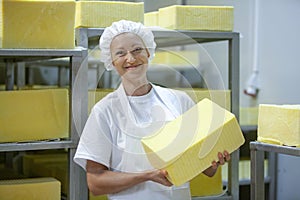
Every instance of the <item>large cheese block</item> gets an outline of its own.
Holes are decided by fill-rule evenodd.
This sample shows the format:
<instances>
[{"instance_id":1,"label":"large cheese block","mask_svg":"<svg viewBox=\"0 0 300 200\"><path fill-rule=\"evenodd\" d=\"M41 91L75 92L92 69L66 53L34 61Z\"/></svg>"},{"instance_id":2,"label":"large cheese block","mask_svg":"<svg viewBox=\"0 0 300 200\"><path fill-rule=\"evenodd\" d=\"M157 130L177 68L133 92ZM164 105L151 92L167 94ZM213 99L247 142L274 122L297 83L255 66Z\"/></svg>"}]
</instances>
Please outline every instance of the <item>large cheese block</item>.
<instances>
[{"instance_id":1,"label":"large cheese block","mask_svg":"<svg viewBox=\"0 0 300 200\"><path fill-rule=\"evenodd\" d=\"M220 31L233 31L233 19L234 15L232 6L200 6L174 5L166 7L159 9L159 20L159 26L164 28L182 30L199 30Z\"/></svg>"},{"instance_id":2,"label":"large cheese block","mask_svg":"<svg viewBox=\"0 0 300 200\"><path fill-rule=\"evenodd\" d=\"M220 165L217 170L217 171L213 177L209 177L207 176L202 173L197 176L190 181L190 185L191 195L195 197L214 196L215 196L219 195L223 193L222 171L222 167Z\"/></svg>"},{"instance_id":3,"label":"large cheese block","mask_svg":"<svg viewBox=\"0 0 300 200\"><path fill-rule=\"evenodd\" d=\"M60 200L61 198L60 187L60 182L57 180L53 178L33 178L31 179L27 179L5 180L1 180L0 183L0 194L1 200L36 200L42 200L40 199L49 200Z\"/></svg>"},{"instance_id":4,"label":"large cheese block","mask_svg":"<svg viewBox=\"0 0 300 200\"><path fill-rule=\"evenodd\" d=\"M82 27L97 28L110 26L113 22L118 21L123 19L125 20L129 20L143 23L144 17L144 3L142 2L137 3L133 2L109 1L76 1L76 27Z\"/></svg>"},{"instance_id":5,"label":"large cheese block","mask_svg":"<svg viewBox=\"0 0 300 200\"><path fill-rule=\"evenodd\" d=\"M257 136L258 134L257 140L263 142L275 144L291 146L295 146L300 147L300 105L284 105L264 104L260 104L258 114L258 131Z\"/></svg>"},{"instance_id":6,"label":"large cheese block","mask_svg":"<svg viewBox=\"0 0 300 200\"><path fill-rule=\"evenodd\" d=\"M147 26L159 26L159 13L158 11L154 11L152 12L148 12L144 14L144 25Z\"/></svg>"},{"instance_id":7,"label":"large cheese block","mask_svg":"<svg viewBox=\"0 0 300 200\"><path fill-rule=\"evenodd\" d=\"M74 28L75 24L75 0L3 0L0 4L2 6L0 18L0 48L40 48L63 49L75 48L75 32Z\"/></svg>"},{"instance_id":8,"label":"large cheese block","mask_svg":"<svg viewBox=\"0 0 300 200\"><path fill-rule=\"evenodd\" d=\"M230 153L239 148L245 141L239 125L234 115L225 109L219 106L208 99L204 99L194 106L182 115L178 117L174 120L168 123L158 131L150 136L142 139L142 144L149 160L153 167L159 169L164 169L168 171L168 179L175 185L180 185L192 179L209 167L210 167L213 160L218 160L217 156L218 152L222 152L226 150Z\"/></svg>"},{"instance_id":9,"label":"large cheese block","mask_svg":"<svg viewBox=\"0 0 300 200\"><path fill-rule=\"evenodd\" d=\"M68 89L47 89L43 90L35 90L13 91L0 91L0 142L20 142L36 140L43 140L65 138L69 136L69 106Z\"/></svg>"}]
</instances>

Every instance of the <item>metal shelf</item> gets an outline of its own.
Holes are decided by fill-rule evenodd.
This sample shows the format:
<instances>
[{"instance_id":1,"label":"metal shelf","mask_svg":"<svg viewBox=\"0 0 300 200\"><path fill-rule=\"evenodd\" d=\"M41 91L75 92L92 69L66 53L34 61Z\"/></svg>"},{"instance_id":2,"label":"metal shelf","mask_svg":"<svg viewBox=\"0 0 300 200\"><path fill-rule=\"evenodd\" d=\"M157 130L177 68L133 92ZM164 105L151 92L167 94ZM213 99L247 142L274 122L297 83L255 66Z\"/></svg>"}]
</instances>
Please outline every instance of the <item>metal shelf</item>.
<instances>
[{"instance_id":1,"label":"metal shelf","mask_svg":"<svg viewBox=\"0 0 300 200\"><path fill-rule=\"evenodd\" d=\"M267 152L269 156L269 164L268 168L270 172L269 172L268 176L270 180L269 182L270 186L269 191L269 199L276 199L276 181L277 166L276 162L277 158L277 154L283 154L300 157L300 148L270 144L254 141L256 142L250 142L251 164L251 200L258 200L256 199L262 200L265 198L264 171L264 164L263 160L265 156L265 152Z\"/></svg>"},{"instance_id":2,"label":"metal shelf","mask_svg":"<svg viewBox=\"0 0 300 200\"><path fill-rule=\"evenodd\" d=\"M4 62L6 65L6 90L13 90L14 84L14 68L17 62L46 61L52 59L67 57L69 59L68 64L70 72L69 90L70 108L70 135L68 140L54 141L42 141L18 143L0 143L0 152L24 151L52 149L61 149L63 148L68 149L69 159L69 192L68 199L73 200L81 200L87 198L88 194L85 185L85 179L83 170L72 161L75 154L78 141L79 141L79 137L87 118L87 104L87 70L85 62L87 62L87 49L80 47L73 49L0 49L0 62Z\"/></svg>"},{"instance_id":3,"label":"metal shelf","mask_svg":"<svg viewBox=\"0 0 300 200\"><path fill-rule=\"evenodd\" d=\"M72 148L76 148L77 144L71 141L32 141L34 142L15 143L0 143L0 152L4 152L21 151L38 150L55 149Z\"/></svg>"},{"instance_id":4,"label":"metal shelf","mask_svg":"<svg viewBox=\"0 0 300 200\"><path fill-rule=\"evenodd\" d=\"M154 35L155 40L158 46L159 47L174 46L192 44L196 42L199 43L215 42L219 41L234 40L239 39L239 33L235 32L224 32L202 31L170 30L166 29L165 30L150 28ZM82 46L86 48L89 46L94 46L98 45L99 39L104 30L103 28L77 28L76 31L76 40L78 46Z\"/></svg>"},{"instance_id":5,"label":"metal shelf","mask_svg":"<svg viewBox=\"0 0 300 200\"><path fill-rule=\"evenodd\" d=\"M10 61L14 62L18 62L34 60L39 60L44 59L42 60L48 59L66 57L72 57L76 56L77 57L81 57L83 48L79 47L78 47L74 49L0 49L0 61L5 62Z\"/></svg>"},{"instance_id":6,"label":"metal shelf","mask_svg":"<svg viewBox=\"0 0 300 200\"><path fill-rule=\"evenodd\" d=\"M235 115L238 120L239 118L239 33L235 32L222 32L200 31L184 31L178 30L174 31L165 29L166 30L160 30L153 28L152 30L156 42L158 47L164 47L186 45L191 44L213 42L224 41L228 41L228 66L229 68L228 73L229 81L228 85L231 92L231 106L232 104L231 110ZM238 175L239 153L239 149L231 154L231 160L229 163L228 177L230 177L228 181L228 192L224 196L220 197L212 197L212 199L226 199L239 200L239 179ZM75 32L77 46L81 46L85 48L94 48L98 45L100 37L104 30L105 29L99 28L78 28ZM198 197L192 199L195 200L202 199L204 198ZM205 199L210 199L209 197L205 197Z\"/></svg>"}]
</instances>

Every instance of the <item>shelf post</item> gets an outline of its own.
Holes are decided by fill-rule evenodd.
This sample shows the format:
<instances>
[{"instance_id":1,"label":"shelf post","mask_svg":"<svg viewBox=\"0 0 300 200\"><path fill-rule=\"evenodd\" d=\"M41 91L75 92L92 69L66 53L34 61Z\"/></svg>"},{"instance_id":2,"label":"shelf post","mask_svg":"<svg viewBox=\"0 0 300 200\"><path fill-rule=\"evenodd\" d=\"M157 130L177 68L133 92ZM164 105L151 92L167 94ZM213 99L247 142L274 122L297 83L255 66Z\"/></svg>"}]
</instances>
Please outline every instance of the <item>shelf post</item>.
<instances>
[{"instance_id":1,"label":"shelf post","mask_svg":"<svg viewBox=\"0 0 300 200\"><path fill-rule=\"evenodd\" d=\"M70 82L71 80L70 97L71 101L70 108L71 119L70 130L71 135L70 136L73 143L77 145L84 126L88 116L88 83L87 54L87 49L82 48L82 56L75 56L71 57L70 64L73 67L70 71ZM76 148L70 148L69 151L69 185L69 191L68 200L88 200L88 192L86 180L86 175L83 169L74 162L73 158L76 152Z\"/></svg>"}]
</instances>

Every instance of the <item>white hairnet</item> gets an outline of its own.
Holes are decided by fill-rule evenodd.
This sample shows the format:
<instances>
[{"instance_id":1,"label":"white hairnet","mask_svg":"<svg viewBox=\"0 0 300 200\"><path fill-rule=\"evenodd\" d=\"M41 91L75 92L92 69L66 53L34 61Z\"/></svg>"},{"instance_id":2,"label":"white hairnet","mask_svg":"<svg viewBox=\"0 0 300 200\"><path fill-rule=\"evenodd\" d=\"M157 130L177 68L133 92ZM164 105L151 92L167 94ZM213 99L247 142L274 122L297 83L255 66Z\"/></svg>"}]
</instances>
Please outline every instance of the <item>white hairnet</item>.
<instances>
[{"instance_id":1,"label":"white hairnet","mask_svg":"<svg viewBox=\"0 0 300 200\"><path fill-rule=\"evenodd\" d=\"M113 24L109 27L105 28L105 29L101 37L100 36L99 46L101 50L100 59L104 64L107 70L111 70L115 67L113 67L111 55L110 48L111 43L114 37L122 33L131 32L129 33L134 33L140 37L143 41L150 54L149 61L154 57L155 47L156 49L156 44L154 40L154 36L151 30L145 27L143 24L126 20L120 20L120 21L112 23Z\"/></svg>"}]
</instances>

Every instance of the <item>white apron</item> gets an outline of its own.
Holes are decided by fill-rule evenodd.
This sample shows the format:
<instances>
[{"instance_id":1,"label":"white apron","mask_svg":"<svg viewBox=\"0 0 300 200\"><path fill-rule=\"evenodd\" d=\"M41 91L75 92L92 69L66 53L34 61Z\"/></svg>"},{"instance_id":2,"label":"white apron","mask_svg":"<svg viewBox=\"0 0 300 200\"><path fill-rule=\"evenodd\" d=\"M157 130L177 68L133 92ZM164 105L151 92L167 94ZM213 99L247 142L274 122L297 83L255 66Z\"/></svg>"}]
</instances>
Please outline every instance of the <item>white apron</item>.
<instances>
[{"instance_id":1,"label":"white apron","mask_svg":"<svg viewBox=\"0 0 300 200\"><path fill-rule=\"evenodd\" d=\"M120 124L117 124L122 133L117 137L117 144L113 151L117 151L116 154L121 155L121 161L117 167L111 170L118 171L135 173L153 169L149 162L140 142L141 138L155 132L167 122L180 115L176 108L172 107L174 102L170 102L169 97L164 96L154 85L153 88L154 91L166 107L172 112L173 116L169 116L163 121L157 121L150 123L137 124L134 114L124 90L123 86L120 86L117 90L117 94L122 106L124 116L121 116ZM116 194L109 195L109 199L114 200L130 200L134 199L139 200L151 200L155 199L160 200L190 200L189 184L188 183L178 187L168 187L149 181L148 181Z\"/></svg>"}]
</instances>

